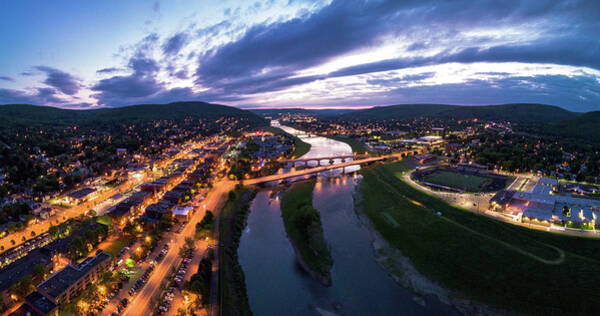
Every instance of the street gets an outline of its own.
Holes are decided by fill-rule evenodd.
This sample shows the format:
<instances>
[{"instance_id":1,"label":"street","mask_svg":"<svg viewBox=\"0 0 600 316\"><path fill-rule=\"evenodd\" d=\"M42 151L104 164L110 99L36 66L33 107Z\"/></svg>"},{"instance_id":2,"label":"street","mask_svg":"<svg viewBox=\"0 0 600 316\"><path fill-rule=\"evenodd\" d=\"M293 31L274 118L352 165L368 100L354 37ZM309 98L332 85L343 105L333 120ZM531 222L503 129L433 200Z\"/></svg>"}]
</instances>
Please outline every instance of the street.
<instances>
[{"instance_id":1,"label":"street","mask_svg":"<svg viewBox=\"0 0 600 316\"><path fill-rule=\"evenodd\" d=\"M142 315L151 315L153 311L152 309L152 299L160 293L162 283L173 268L176 268L182 258L179 255L179 250L184 246L186 237L193 238L196 224L202 219L206 210L211 210L218 216L217 212L227 193L234 188L234 183L230 181L224 180L214 184L213 188L207 195L205 200L200 203L203 209L197 210L181 233L175 235L169 244L169 249L164 259L157 265L147 283L135 297L123 314L131 316ZM195 252L201 252L206 249L196 249Z\"/></svg>"}]
</instances>

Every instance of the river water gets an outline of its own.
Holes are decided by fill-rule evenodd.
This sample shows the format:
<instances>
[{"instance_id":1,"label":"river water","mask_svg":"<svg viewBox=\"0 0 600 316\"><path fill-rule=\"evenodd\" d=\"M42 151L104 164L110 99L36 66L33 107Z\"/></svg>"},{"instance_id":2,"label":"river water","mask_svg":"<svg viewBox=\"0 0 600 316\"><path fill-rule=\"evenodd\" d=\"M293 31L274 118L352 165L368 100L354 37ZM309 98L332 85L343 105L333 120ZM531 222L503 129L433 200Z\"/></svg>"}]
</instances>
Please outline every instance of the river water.
<instances>
[{"instance_id":1,"label":"river water","mask_svg":"<svg viewBox=\"0 0 600 316\"><path fill-rule=\"evenodd\" d=\"M434 300L428 300L425 307L416 302L414 293L396 284L393 280L376 262L371 244L372 239L369 231L361 223L354 211L353 196L357 179L353 176L346 175L334 178L318 177L313 194L313 206L320 212L325 236L330 246L334 263L331 275L333 283L331 287L325 287L305 273L298 265L293 249L287 237L281 216L280 203L281 197L270 190L261 190L252 203L247 227L242 235L238 252L240 263L244 271L250 306L255 315L328 315L332 313L343 315L438 315L455 314L450 308ZM321 137L311 137L303 140L311 144L311 149L303 158L320 157L352 153L350 146L344 143ZM299 132L291 128L283 126L287 133Z\"/></svg>"}]
</instances>

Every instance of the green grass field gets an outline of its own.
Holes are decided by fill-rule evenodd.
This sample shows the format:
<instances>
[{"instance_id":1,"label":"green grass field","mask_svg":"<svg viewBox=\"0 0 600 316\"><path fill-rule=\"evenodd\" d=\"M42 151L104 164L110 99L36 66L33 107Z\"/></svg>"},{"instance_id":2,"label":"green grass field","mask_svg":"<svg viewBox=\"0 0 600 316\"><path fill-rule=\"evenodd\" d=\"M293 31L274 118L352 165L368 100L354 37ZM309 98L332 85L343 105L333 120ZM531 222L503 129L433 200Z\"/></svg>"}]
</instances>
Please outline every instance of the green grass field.
<instances>
[{"instance_id":1,"label":"green grass field","mask_svg":"<svg viewBox=\"0 0 600 316\"><path fill-rule=\"evenodd\" d=\"M310 150L311 146L311 145L301 140L298 137L294 137L295 139L293 158L298 158L305 154Z\"/></svg>"},{"instance_id":2,"label":"green grass field","mask_svg":"<svg viewBox=\"0 0 600 316\"><path fill-rule=\"evenodd\" d=\"M529 314L546 314L559 315L597 314L600 297L600 239L581 238L531 230L498 221L451 206L443 201L416 189L404 182L401 176L409 168L401 162L367 167L361 171L364 177L359 188L362 195L362 208L382 236L409 258L418 271L434 281L467 297L504 310ZM443 216L435 215L439 211Z\"/></svg>"},{"instance_id":3,"label":"green grass field","mask_svg":"<svg viewBox=\"0 0 600 316\"><path fill-rule=\"evenodd\" d=\"M424 177L424 181L432 183L450 187L464 190L472 192L477 191L481 189L486 185L492 182L492 180L488 178L474 175L461 174L459 173L442 170L437 171Z\"/></svg>"},{"instance_id":4,"label":"green grass field","mask_svg":"<svg viewBox=\"0 0 600 316\"><path fill-rule=\"evenodd\" d=\"M122 236L115 240L110 244L102 250L106 252L111 254L114 258L122 249L122 248L126 246L130 241L134 239L134 237L133 236L125 235L126 236Z\"/></svg>"}]
</instances>

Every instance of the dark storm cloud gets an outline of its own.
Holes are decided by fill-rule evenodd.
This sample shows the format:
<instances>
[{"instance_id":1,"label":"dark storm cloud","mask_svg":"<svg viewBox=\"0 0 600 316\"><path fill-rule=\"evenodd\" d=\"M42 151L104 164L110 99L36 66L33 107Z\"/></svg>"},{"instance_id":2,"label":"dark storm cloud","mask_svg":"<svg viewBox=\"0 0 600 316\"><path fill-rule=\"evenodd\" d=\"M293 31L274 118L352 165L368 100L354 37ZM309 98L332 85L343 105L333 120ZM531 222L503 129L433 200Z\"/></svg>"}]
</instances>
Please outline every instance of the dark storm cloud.
<instances>
[{"instance_id":1,"label":"dark storm cloud","mask_svg":"<svg viewBox=\"0 0 600 316\"><path fill-rule=\"evenodd\" d=\"M264 69L283 69L293 72L294 70L319 64L329 59L358 47L371 45L375 43L374 34L379 33L385 33L390 25L389 8L390 4L379 2L372 2L366 3L354 1L343 2L338 1L310 16L299 17L285 22L270 24L260 24L249 28L240 40L226 44L213 51L203 54L200 58L200 62L197 72L198 80L203 83L225 80L235 77L253 75L259 73Z\"/></svg>"},{"instance_id":2,"label":"dark storm cloud","mask_svg":"<svg viewBox=\"0 0 600 316\"><path fill-rule=\"evenodd\" d=\"M6 89L0 89L0 104L32 104L36 105L59 104L63 104L64 100L56 96L56 90L52 88L37 88L34 92L30 93L25 92L20 90Z\"/></svg>"},{"instance_id":3,"label":"dark storm cloud","mask_svg":"<svg viewBox=\"0 0 600 316\"><path fill-rule=\"evenodd\" d=\"M181 49L186 44L188 37L189 36L185 33L181 32L174 35L167 40L162 46L163 53L166 55L174 55L178 54Z\"/></svg>"},{"instance_id":4,"label":"dark storm cloud","mask_svg":"<svg viewBox=\"0 0 600 316\"><path fill-rule=\"evenodd\" d=\"M156 60L147 57L143 55L138 55L130 59L128 66L130 68L134 71L134 74L140 76L151 75L157 72L160 68L160 67Z\"/></svg>"},{"instance_id":5,"label":"dark storm cloud","mask_svg":"<svg viewBox=\"0 0 600 316\"><path fill-rule=\"evenodd\" d=\"M157 62L153 59L149 58L142 54L137 54L128 61L128 68L132 71L132 75L122 76L115 76L101 80L90 89L96 92L93 96L97 99L99 104L109 106L113 106L125 104L129 100L140 100L145 97L149 97L164 89L163 85L156 80L155 75L160 68Z\"/></svg>"},{"instance_id":6,"label":"dark storm cloud","mask_svg":"<svg viewBox=\"0 0 600 316\"><path fill-rule=\"evenodd\" d=\"M148 102L168 102L180 100L240 101L254 94L277 91L325 79L369 74L378 72L451 63L498 62L547 63L600 69L600 42L596 34L600 26L600 1L459 1L334 0L327 6L310 14L304 13L290 20L271 20L245 28L231 19L239 14L230 9L225 12L229 19L198 30L188 28L160 42L157 34L149 34L137 44L123 51L129 57L127 67L132 73L100 80L92 89L100 104L111 106ZM532 77L536 84L518 86L524 80L510 73L498 74L503 79L477 80L458 85L412 86L407 84L422 81L431 77L434 73L424 73L390 79L366 79L367 84L397 88L392 94L372 95L373 99L410 98L430 102L436 91L447 94L448 102L459 103L461 97L464 102L503 103L499 100L558 103L563 101L574 107L598 105L598 82L592 78L586 81L585 77ZM343 55L384 45L389 38L401 39L413 57L390 56L383 60L355 65L323 74L301 76L299 71L325 63ZM191 88L169 89L155 78L161 68L171 77L183 80L193 78L207 92L197 93ZM235 38L208 51L198 50L180 57L181 49L194 40L212 38ZM499 40L488 33L466 32L476 30L502 30L503 27L517 29L525 35L517 40ZM190 73L176 66L183 59L196 59L199 65ZM160 61L148 58L156 47L168 58ZM547 86L556 89L559 101L553 101ZM113 68L106 68L97 72L111 74ZM417 54L435 48L437 53Z\"/></svg>"},{"instance_id":7,"label":"dark storm cloud","mask_svg":"<svg viewBox=\"0 0 600 316\"><path fill-rule=\"evenodd\" d=\"M8 81L12 82L16 81L11 77L7 76L0 76L0 80L4 81Z\"/></svg>"},{"instance_id":8,"label":"dark storm cloud","mask_svg":"<svg viewBox=\"0 0 600 316\"><path fill-rule=\"evenodd\" d=\"M232 92L268 91L271 86L275 90L320 79L439 64L451 62L503 62L507 61L562 64L600 69L600 45L596 33L600 26L600 2L588 1L561 2L557 1L476 1L433 2L429 1L333 1L330 5L313 14L282 22L260 24L249 28L241 38L200 55L196 74L198 83L206 87L228 89ZM447 49L432 57L395 58L341 69L327 75L298 78L295 74L299 70L318 65L346 53L378 45L386 35L400 35L415 39L408 50L418 50L435 45L438 38L460 38L460 30L480 26L490 26L490 21L494 21L494 26L518 26L533 21L545 21L552 20L554 29L539 38L516 45L488 43L489 37L474 38Z\"/></svg>"},{"instance_id":9,"label":"dark storm cloud","mask_svg":"<svg viewBox=\"0 0 600 316\"><path fill-rule=\"evenodd\" d=\"M46 84L60 91L65 94L69 95L73 95L77 93L81 86L77 79L71 75L67 73L57 69L45 66L37 66L36 69L45 73L47 77L44 82Z\"/></svg>"}]
</instances>

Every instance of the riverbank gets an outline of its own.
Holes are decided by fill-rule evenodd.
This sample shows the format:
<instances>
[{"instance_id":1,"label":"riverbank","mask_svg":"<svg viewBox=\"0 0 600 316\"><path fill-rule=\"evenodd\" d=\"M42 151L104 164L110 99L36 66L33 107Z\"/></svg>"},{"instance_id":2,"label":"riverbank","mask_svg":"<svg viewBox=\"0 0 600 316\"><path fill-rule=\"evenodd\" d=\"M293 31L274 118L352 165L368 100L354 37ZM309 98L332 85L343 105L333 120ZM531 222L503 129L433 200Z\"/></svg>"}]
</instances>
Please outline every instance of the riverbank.
<instances>
[{"instance_id":1,"label":"riverbank","mask_svg":"<svg viewBox=\"0 0 600 316\"><path fill-rule=\"evenodd\" d=\"M417 190L402 181L402 176L408 168L400 162L373 166L362 170L363 179L359 188L361 210L373 225L377 260L402 284L424 295L434 295L442 301L451 304L464 313L500 314L507 312L539 314L593 314L594 303L600 295L595 289L600 279L600 268L597 263L600 258L600 243L594 239L569 237L543 232L533 231L492 220L451 206L441 200Z\"/></svg>"},{"instance_id":2,"label":"riverbank","mask_svg":"<svg viewBox=\"0 0 600 316\"><path fill-rule=\"evenodd\" d=\"M221 259L219 263L219 300L221 308L220 314L225 315L253 315L249 306L244 273L239 263L238 256L238 249L241 235L246 223L247 218L250 211L250 203L256 194L255 190L244 188L238 188L230 192L227 200L220 213L220 235Z\"/></svg>"},{"instance_id":3,"label":"riverbank","mask_svg":"<svg viewBox=\"0 0 600 316\"><path fill-rule=\"evenodd\" d=\"M319 212L312 205L312 193L315 185L314 181L295 183L288 191L284 193L281 204L282 216L286 232L301 266L312 276L321 282L324 286L331 286L331 269L333 265L333 261L323 233L323 229Z\"/></svg>"},{"instance_id":4,"label":"riverbank","mask_svg":"<svg viewBox=\"0 0 600 316\"><path fill-rule=\"evenodd\" d=\"M311 145L303 141L298 137L287 133L282 129L278 127L270 126L266 127L263 127L264 130L271 132L275 134L283 134L288 135L288 136L293 138L294 142L294 150L292 156L294 158L298 158L310 151L311 147Z\"/></svg>"},{"instance_id":5,"label":"riverbank","mask_svg":"<svg viewBox=\"0 0 600 316\"><path fill-rule=\"evenodd\" d=\"M376 261L380 267L384 269L393 280L401 286L410 290L415 293L413 300L421 305L426 306L430 300L436 300L444 304L452 306L461 313L467 315L502 315L507 313L497 310L493 310L488 306L465 299L458 293L450 290L433 281L422 274L415 268L408 257L404 256L400 250L392 246L376 229L362 208L362 197L358 190L360 190L360 183L358 189L354 196L355 210L362 223L369 231L371 235L373 251Z\"/></svg>"}]
</instances>

